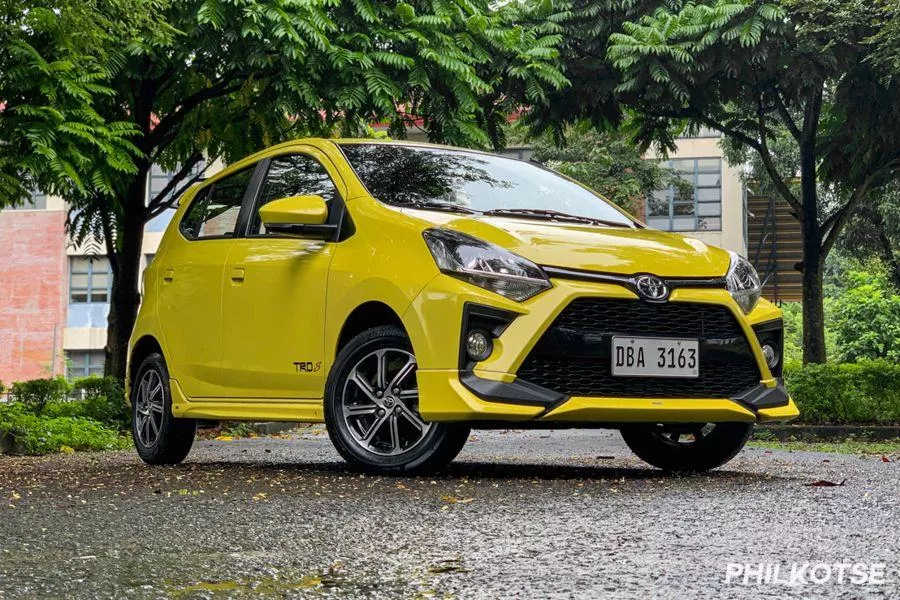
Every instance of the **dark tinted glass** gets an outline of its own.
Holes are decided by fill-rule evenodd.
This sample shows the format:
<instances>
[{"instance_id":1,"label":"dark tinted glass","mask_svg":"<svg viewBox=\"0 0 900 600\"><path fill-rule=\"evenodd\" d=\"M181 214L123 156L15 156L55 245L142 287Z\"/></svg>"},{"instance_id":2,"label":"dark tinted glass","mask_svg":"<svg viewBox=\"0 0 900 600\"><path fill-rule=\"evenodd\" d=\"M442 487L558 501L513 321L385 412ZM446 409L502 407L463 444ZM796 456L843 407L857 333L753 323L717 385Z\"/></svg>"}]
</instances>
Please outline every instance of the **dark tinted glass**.
<instances>
[{"instance_id":1,"label":"dark tinted glass","mask_svg":"<svg viewBox=\"0 0 900 600\"><path fill-rule=\"evenodd\" d=\"M259 203L253 217L250 230L259 233L264 233L258 210L268 202L288 197L302 195L319 195L329 204L336 194L336 188L324 167L314 158L304 155L292 155L279 157L271 161L266 177Z\"/></svg>"},{"instance_id":2,"label":"dark tinted glass","mask_svg":"<svg viewBox=\"0 0 900 600\"><path fill-rule=\"evenodd\" d=\"M548 210L631 225L631 221L600 197L577 184L537 165L490 154L394 144L344 144L342 149L361 180L374 197L387 204L449 204L476 211L511 209Z\"/></svg>"},{"instance_id":3,"label":"dark tinted glass","mask_svg":"<svg viewBox=\"0 0 900 600\"><path fill-rule=\"evenodd\" d=\"M180 225L181 230L188 239L199 239L207 237L228 237L234 235L238 217L243 199L253 172L252 166L217 182L210 187L200 191L188 210Z\"/></svg>"}]
</instances>

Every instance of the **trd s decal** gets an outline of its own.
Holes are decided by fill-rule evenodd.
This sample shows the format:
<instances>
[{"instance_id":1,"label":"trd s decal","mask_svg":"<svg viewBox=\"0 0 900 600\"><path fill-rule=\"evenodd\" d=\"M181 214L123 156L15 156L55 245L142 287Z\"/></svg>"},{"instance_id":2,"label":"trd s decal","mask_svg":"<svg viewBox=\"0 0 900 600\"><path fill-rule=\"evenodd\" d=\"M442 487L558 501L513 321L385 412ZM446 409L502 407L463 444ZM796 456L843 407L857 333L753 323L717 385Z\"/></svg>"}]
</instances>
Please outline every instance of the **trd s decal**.
<instances>
[{"instance_id":1,"label":"trd s decal","mask_svg":"<svg viewBox=\"0 0 900 600\"><path fill-rule=\"evenodd\" d=\"M320 371L322 365L321 361L316 362L302 361L294 362L293 363L296 373L312 373Z\"/></svg>"}]
</instances>

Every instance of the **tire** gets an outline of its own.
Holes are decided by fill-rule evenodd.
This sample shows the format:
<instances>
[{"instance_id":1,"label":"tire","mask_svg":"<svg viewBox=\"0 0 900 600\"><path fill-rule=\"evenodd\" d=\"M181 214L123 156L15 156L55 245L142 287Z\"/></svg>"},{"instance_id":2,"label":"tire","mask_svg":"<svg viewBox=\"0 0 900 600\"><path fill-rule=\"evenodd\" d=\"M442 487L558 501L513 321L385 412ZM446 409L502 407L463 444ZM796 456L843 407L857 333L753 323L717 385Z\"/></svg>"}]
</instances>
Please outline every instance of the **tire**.
<instances>
[{"instance_id":1,"label":"tire","mask_svg":"<svg viewBox=\"0 0 900 600\"><path fill-rule=\"evenodd\" d=\"M196 421L191 419L181 419L173 417L171 411L171 394L169 384L169 375L165 361L159 353L153 353L143 361L133 382L131 393L132 415L132 435L138 455L146 463L152 465L171 465L180 463L186 458L192 446L196 429Z\"/></svg>"},{"instance_id":2,"label":"tire","mask_svg":"<svg viewBox=\"0 0 900 600\"><path fill-rule=\"evenodd\" d=\"M701 472L711 470L728 462L742 449L752 433L754 427L754 423L727 422L729 423L705 424L663 425L658 424L634 425L622 428L621 433L625 442L635 455L651 465L669 472ZM693 440L685 442L680 440L689 437Z\"/></svg>"},{"instance_id":3,"label":"tire","mask_svg":"<svg viewBox=\"0 0 900 600\"><path fill-rule=\"evenodd\" d=\"M416 365L412 347L404 331L397 326L380 326L357 335L340 351L326 383L325 404L325 421L330 438L337 451L353 468L371 473L388 474L431 472L445 467L458 455L468 439L469 427L454 423L426 423L418 415L418 392L415 376Z\"/></svg>"}]
</instances>

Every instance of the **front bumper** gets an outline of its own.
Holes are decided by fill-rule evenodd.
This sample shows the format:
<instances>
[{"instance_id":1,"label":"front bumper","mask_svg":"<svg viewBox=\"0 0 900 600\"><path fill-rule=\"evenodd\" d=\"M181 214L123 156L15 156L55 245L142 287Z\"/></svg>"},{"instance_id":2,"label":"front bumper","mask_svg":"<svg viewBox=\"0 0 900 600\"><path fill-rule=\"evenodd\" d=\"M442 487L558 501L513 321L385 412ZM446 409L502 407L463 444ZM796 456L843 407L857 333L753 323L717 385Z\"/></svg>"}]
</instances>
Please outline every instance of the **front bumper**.
<instances>
[{"instance_id":1,"label":"front bumper","mask_svg":"<svg viewBox=\"0 0 900 600\"><path fill-rule=\"evenodd\" d=\"M571 422L615 425L638 422L762 422L790 420L800 414L781 382L770 374L752 326L778 317L778 310L765 301L749 316L743 314L724 289L679 288L672 292L669 302L717 305L729 309L739 324L759 371L759 378L726 397L664 397L631 397L567 394L517 378L517 372L543 335L571 302L579 298L596 298L640 301L633 292L621 285L560 279L554 279L552 289L520 304L446 276L438 276L421 292L403 318L411 337L419 362L418 379L420 395L419 411L425 419L435 421L499 421L559 423ZM495 340L493 354L480 363L465 365L461 359L459 344L446 344L447 339L460 340L465 304L476 304L512 312L518 315Z\"/></svg>"}]
</instances>

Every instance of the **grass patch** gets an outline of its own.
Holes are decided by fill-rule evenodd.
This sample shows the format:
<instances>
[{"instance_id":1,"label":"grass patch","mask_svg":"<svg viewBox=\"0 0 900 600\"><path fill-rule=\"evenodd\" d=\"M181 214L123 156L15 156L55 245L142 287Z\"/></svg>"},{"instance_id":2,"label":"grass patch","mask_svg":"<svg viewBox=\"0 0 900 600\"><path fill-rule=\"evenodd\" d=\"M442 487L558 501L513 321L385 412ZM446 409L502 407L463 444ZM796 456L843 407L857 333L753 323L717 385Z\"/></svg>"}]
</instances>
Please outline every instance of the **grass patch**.
<instances>
[{"instance_id":1,"label":"grass patch","mask_svg":"<svg viewBox=\"0 0 900 600\"><path fill-rule=\"evenodd\" d=\"M849 439L841 441L825 442L795 441L779 441L772 439L759 439L755 437L746 446L756 448L791 451L823 452L856 455L865 455L895 457L900 457L900 439L895 440L875 441Z\"/></svg>"}]
</instances>

